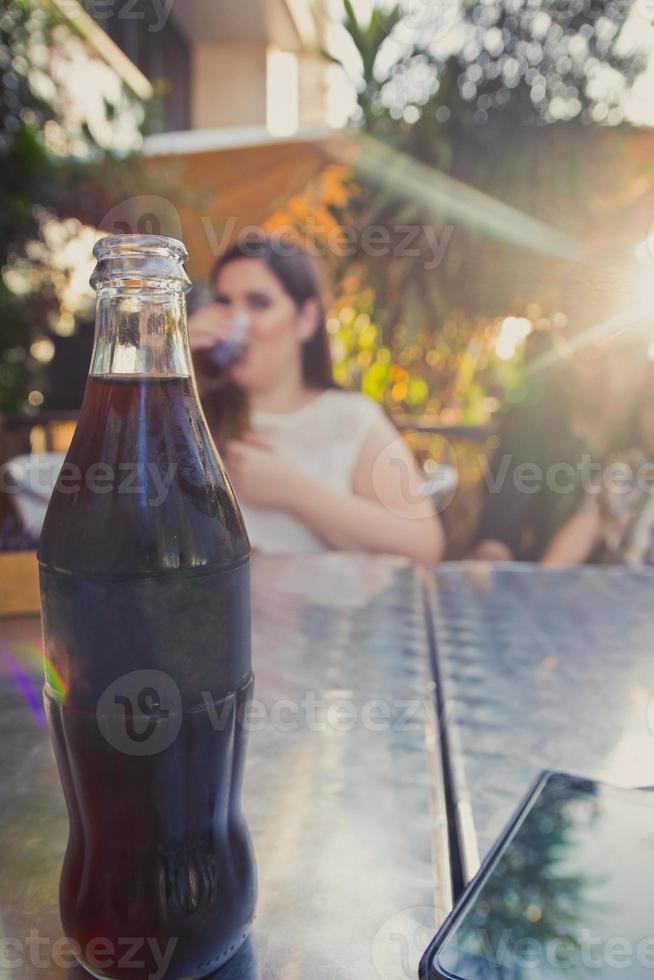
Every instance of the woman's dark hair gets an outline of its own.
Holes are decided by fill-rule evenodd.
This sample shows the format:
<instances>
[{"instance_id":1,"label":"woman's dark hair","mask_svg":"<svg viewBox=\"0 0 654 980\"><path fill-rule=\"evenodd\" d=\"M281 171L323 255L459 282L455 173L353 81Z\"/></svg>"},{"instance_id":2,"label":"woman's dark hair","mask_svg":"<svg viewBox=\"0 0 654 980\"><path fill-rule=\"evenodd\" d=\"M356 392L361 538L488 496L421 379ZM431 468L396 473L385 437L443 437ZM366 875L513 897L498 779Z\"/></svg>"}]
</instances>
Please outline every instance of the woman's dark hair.
<instances>
[{"instance_id":1,"label":"woman's dark hair","mask_svg":"<svg viewBox=\"0 0 654 980\"><path fill-rule=\"evenodd\" d=\"M319 311L318 323L313 335L302 345L302 366L303 380L308 387L323 389L334 387L332 365L326 328L324 293L318 268L306 251L297 243L289 239L268 236L261 233L255 236L247 236L232 246L215 262L211 272L211 283L215 284L221 271L232 262L243 259L258 259L265 264L300 310L308 300L316 300Z\"/></svg>"},{"instance_id":2,"label":"woman's dark hair","mask_svg":"<svg viewBox=\"0 0 654 980\"><path fill-rule=\"evenodd\" d=\"M325 320L325 306L324 293L318 268L306 251L296 242L290 239L259 233L242 237L215 261L210 273L210 282L214 287L222 270L232 262L245 259L262 261L276 278L299 311L309 299L316 301L318 308L318 323L311 337L303 342L301 354L303 381L309 387L323 390L337 387L333 379L331 358ZM247 394L233 382L229 381L217 391L205 396L203 403L208 422L218 443L238 435L247 425Z\"/></svg>"}]
</instances>

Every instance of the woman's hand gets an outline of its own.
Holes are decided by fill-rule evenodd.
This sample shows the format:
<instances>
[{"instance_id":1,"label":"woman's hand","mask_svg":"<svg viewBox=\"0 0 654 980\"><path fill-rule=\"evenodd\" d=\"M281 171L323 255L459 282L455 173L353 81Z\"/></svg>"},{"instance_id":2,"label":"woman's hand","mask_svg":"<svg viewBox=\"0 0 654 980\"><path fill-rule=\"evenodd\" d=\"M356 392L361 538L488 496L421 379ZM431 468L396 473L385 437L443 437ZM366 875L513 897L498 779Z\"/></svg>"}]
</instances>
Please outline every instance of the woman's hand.
<instances>
[{"instance_id":1,"label":"woman's hand","mask_svg":"<svg viewBox=\"0 0 654 980\"><path fill-rule=\"evenodd\" d=\"M476 545L469 556L471 560L480 561L507 562L512 561L514 557L512 551L504 542L494 539L481 539Z\"/></svg>"},{"instance_id":2,"label":"woman's hand","mask_svg":"<svg viewBox=\"0 0 654 980\"><path fill-rule=\"evenodd\" d=\"M252 432L246 432L240 440L229 440L222 454L228 474L238 499L247 504L284 510L292 509L294 499L302 478L301 472L287 462L283 455L264 439Z\"/></svg>"},{"instance_id":3,"label":"woman's hand","mask_svg":"<svg viewBox=\"0 0 654 980\"><path fill-rule=\"evenodd\" d=\"M200 395L204 396L221 387L226 382L226 374L210 364L210 360L203 355L208 352L220 341L229 336L230 330L224 310L218 303L213 302L199 310L191 316L188 323L190 348L193 356L193 361L197 385Z\"/></svg>"},{"instance_id":4,"label":"woman's hand","mask_svg":"<svg viewBox=\"0 0 654 980\"><path fill-rule=\"evenodd\" d=\"M208 350L215 346L218 342L227 338L230 330L223 308L215 301L201 308L189 318L188 324L190 345L192 351Z\"/></svg>"}]
</instances>

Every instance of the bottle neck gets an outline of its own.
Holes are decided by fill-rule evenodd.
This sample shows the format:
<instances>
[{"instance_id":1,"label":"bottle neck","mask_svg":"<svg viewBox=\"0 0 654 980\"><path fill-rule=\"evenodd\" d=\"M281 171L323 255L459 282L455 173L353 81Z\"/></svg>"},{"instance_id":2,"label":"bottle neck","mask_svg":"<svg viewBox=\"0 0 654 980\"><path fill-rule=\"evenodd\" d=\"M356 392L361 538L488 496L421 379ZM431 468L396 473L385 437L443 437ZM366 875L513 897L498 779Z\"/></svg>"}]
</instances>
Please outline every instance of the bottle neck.
<instances>
[{"instance_id":1,"label":"bottle neck","mask_svg":"<svg viewBox=\"0 0 654 980\"><path fill-rule=\"evenodd\" d=\"M138 286L104 284L98 291L95 334L90 373L95 376L120 375L191 377L192 373L186 318L185 294L179 285L144 287L140 282Z\"/></svg>"}]
</instances>

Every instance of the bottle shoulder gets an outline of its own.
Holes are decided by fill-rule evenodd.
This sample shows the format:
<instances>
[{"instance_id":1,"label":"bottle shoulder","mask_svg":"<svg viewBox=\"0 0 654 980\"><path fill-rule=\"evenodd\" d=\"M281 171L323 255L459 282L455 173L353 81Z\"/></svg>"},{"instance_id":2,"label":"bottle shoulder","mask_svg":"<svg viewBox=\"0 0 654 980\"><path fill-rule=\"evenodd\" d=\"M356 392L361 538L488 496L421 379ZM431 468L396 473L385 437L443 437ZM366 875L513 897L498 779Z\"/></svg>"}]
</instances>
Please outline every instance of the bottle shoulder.
<instances>
[{"instance_id":1,"label":"bottle shoulder","mask_svg":"<svg viewBox=\"0 0 654 980\"><path fill-rule=\"evenodd\" d=\"M180 569L199 569L207 565L233 565L247 558L250 547L239 507L198 406L192 385L151 380L117 384L90 379L78 425L48 508L38 551L39 561L51 567L82 574L150 574Z\"/></svg>"}]
</instances>

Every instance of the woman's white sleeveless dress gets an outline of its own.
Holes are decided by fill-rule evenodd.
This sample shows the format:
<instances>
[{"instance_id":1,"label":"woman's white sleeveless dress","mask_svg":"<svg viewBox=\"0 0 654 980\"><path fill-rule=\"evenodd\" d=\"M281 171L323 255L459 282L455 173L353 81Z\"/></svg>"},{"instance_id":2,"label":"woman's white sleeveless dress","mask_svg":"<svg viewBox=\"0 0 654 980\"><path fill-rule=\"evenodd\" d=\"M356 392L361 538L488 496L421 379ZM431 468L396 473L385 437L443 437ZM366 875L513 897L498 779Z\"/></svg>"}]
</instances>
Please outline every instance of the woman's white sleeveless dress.
<instances>
[{"instance_id":1,"label":"woman's white sleeveless dress","mask_svg":"<svg viewBox=\"0 0 654 980\"><path fill-rule=\"evenodd\" d=\"M273 413L256 411L251 414L251 428L266 439L296 467L323 485L339 491L351 491L354 471L365 438L373 422L383 416L382 407L360 392L329 389L322 392L310 402L289 413ZM278 553L316 552L328 550L328 546L309 529L291 515L283 511L242 504L241 508L252 547L263 552Z\"/></svg>"}]
</instances>

